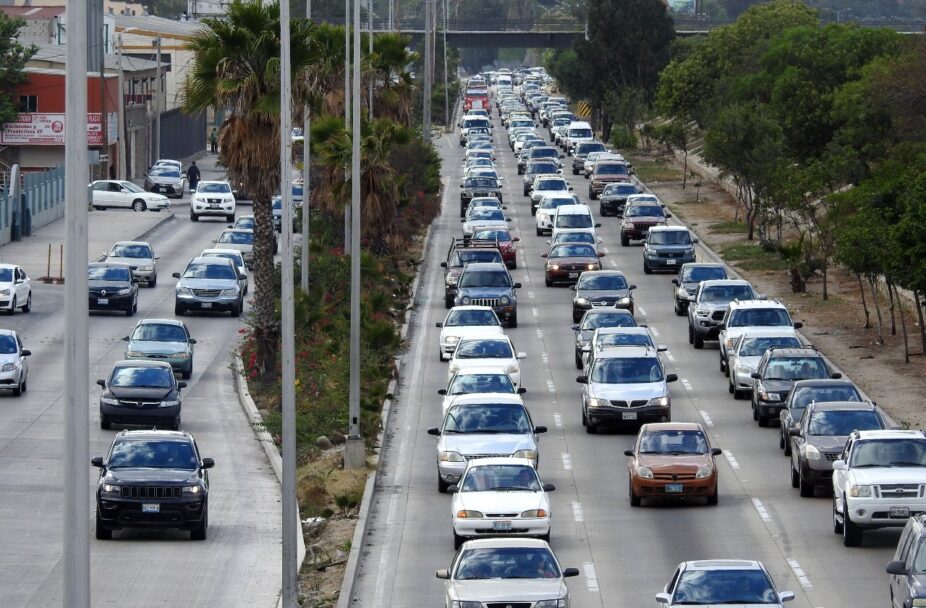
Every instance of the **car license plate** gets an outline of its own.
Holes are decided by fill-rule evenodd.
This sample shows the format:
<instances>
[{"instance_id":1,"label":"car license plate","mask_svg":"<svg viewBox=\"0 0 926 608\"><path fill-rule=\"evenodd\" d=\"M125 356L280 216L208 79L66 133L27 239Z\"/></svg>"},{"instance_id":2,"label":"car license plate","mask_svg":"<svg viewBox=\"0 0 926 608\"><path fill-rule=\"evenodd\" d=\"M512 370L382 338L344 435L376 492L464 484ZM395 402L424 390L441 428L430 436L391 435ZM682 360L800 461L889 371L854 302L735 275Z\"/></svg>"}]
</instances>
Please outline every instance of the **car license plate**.
<instances>
[{"instance_id":1,"label":"car license plate","mask_svg":"<svg viewBox=\"0 0 926 608\"><path fill-rule=\"evenodd\" d=\"M769 412L771 415L775 415L778 414L778 409L773 407L771 408L769 408Z\"/></svg>"},{"instance_id":2,"label":"car license plate","mask_svg":"<svg viewBox=\"0 0 926 608\"><path fill-rule=\"evenodd\" d=\"M637 413L635 412L623 412L622 415L622 419L625 420L637 420Z\"/></svg>"},{"instance_id":3,"label":"car license plate","mask_svg":"<svg viewBox=\"0 0 926 608\"><path fill-rule=\"evenodd\" d=\"M665 493L681 493L683 490L683 484L678 483L665 484Z\"/></svg>"},{"instance_id":4,"label":"car license plate","mask_svg":"<svg viewBox=\"0 0 926 608\"><path fill-rule=\"evenodd\" d=\"M496 531L510 531L512 526L510 521L507 520L503 521L495 521L492 528Z\"/></svg>"},{"instance_id":5,"label":"car license plate","mask_svg":"<svg viewBox=\"0 0 926 608\"><path fill-rule=\"evenodd\" d=\"M569 278L577 278L579 275L579 273L577 272L572 272L568 273L568 275Z\"/></svg>"},{"instance_id":6,"label":"car license plate","mask_svg":"<svg viewBox=\"0 0 926 608\"><path fill-rule=\"evenodd\" d=\"M142 509L143 513L159 513L160 509L160 504L143 504Z\"/></svg>"},{"instance_id":7,"label":"car license plate","mask_svg":"<svg viewBox=\"0 0 926 608\"><path fill-rule=\"evenodd\" d=\"M212 303L210 302L205 302L201 303L201 305L202 308L207 309L212 308Z\"/></svg>"},{"instance_id":8,"label":"car license plate","mask_svg":"<svg viewBox=\"0 0 926 608\"><path fill-rule=\"evenodd\" d=\"M909 517L909 507L891 507L889 513L891 518L905 518Z\"/></svg>"},{"instance_id":9,"label":"car license plate","mask_svg":"<svg viewBox=\"0 0 926 608\"><path fill-rule=\"evenodd\" d=\"M666 262L667 265L674 265L676 264L676 260L674 259L667 259Z\"/></svg>"},{"instance_id":10,"label":"car license plate","mask_svg":"<svg viewBox=\"0 0 926 608\"><path fill-rule=\"evenodd\" d=\"M108 305L109 301L109 299L107 298L98 298L97 303L99 305Z\"/></svg>"},{"instance_id":11,"label":"car license plate","mask_svg":"<svg viewBox=\"0 0 926 608\"><path fill-rule=\"evenodd\" d=\"M220 208L220 204L210 203L208 207L210 209L218 209Z\"/></svg>"}]
</instances>

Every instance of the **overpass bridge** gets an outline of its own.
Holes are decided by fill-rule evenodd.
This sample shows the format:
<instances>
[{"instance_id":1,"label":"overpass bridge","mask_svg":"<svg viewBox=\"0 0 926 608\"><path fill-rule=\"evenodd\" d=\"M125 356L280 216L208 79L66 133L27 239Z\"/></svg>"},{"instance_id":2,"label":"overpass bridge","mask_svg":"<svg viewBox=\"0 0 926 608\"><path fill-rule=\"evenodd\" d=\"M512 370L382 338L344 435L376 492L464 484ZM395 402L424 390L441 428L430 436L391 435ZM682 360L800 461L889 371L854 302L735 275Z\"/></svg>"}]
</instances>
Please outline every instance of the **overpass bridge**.
<instances>
[{"instance_id":1,"label":"overpass bridge","mask_svg":"<svg viewBox=\"0 0 926 608\"><path fill-rule=\"evenodd\" d=\"M473 47L514 48L569 48L576 38L585 34L584 24L572 19L542 17L533 19L479 19L456 18L448 19L446 33L448 46L460 48ZM702 18L677 14L673 18L677 34L681 36L704 35L718 27L729 24L733 20ZM387 20L374 18L373 27L375 33L399 31L412 37L412 41L416 42L424 36L424 16L398 20L391 29ZM863 27L886 28L904 33L921 34L926 30L926 20L883 19L851 21ZM313 20L342 26L345 18L341 15L313 15ZM438 19L437 34L443 36L443 21ZM836 21L823 19L822 24ZM364 30L368 26L363 19Z\"/></svg>"}]
</instances>

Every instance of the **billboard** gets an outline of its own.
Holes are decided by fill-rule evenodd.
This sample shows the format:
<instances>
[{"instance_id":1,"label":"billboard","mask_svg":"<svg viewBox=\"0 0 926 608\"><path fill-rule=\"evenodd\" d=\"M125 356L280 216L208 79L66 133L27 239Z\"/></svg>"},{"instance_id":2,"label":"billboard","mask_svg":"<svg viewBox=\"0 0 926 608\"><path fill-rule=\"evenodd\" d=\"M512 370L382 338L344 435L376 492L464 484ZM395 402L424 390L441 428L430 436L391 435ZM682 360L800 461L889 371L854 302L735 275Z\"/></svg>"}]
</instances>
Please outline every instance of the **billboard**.
<instances>
[{"instance_id":1,"label":"billboard","mask_svg":"<svg viewBox=\"0 0 926 608\"><path fill-rule=\"evenodd\" d=\"M16 120L5 124L0 134L0 145L48 145L63 146L65 142L65 114L43 113L20 113ZM102 118L100 113L88 113L87 118L88 146L99 146L103 145L102 128ZM111 112L108 116L108 139L110 143L115 141L114 128L117 117Z\"/></svg>"}]
</instances>

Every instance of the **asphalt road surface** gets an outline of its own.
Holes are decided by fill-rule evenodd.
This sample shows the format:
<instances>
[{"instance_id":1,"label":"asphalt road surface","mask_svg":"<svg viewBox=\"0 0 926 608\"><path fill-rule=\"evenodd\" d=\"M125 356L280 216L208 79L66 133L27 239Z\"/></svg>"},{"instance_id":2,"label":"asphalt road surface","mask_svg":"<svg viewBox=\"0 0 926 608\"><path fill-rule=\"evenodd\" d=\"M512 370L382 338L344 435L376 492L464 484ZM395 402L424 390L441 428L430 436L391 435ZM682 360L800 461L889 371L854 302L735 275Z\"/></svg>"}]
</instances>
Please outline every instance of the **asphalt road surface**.
<instances>
[{"instance_id":1,"label":"asphalt road surface","mask_svg":"<svg viewBox=\"0 0 926 608\"><path fill-rule=\"evenodd\" d=\"M209 540L192 543L186 531L121 531L110 541L97 541L91 537L91 590L93 607L275 606L280 584L280 487L239 404L230 373L231 349L237 342L242 321L225 316L188 315L183 318L196 340L193 375L183 393L183 429L194 434L204 456L216 459L211 475ZM2 318L0 326L20 331L25 347L31 350L28 392L17 399L0 393L0 601L2 607L62 607L62 506L63 392L69 389L63 383L64 288L34 283L32 313ZM97 379L107 376L113 362L122 358L125 342L121 341L139 319L147 317L173 318L174 283L170 273L182 271L187 261L212 244L226 222L208 219L193 224L183 211L147 237L160 257L158 286L140 288L138 313L132 319L116 313L94 313L90 320L90 455L104 455L120 427L105 432L99 428ZM89 474L95 489L96 468Z\"/></svg>"},{"instance_id":2,"label":"asphalt road surface","mask_svg":"<svg viewBox=\"0 0 926 608\"><path fill-rule=\"evenodd\" d=\"M583 202L590 202L604 241L603 267L622 269L636 289L637 321L648 324L669 350L663 357L668 371L679 374L679 382L671 384L673 420L704 423L715 446L725 449L725 457L718 457L720 506L708 507L700 502L629 507L625 450L633 446L635 432L586 435L580 420L580 386L575 380L571 323L571 293L567 287L544 287L542 258L548 237L538 237L504 129L495 116L497 165L505 178L504 197L514 236L520 236L518 268L511 273L523 286L519 293L519 328L506 330L517 348L529 356L520 363L526 403L536 424L547 425L550 431L541 438L539 473L543 481L557 485L552 497L552 546L564 567L578 566L582 576L569 580L574 608L656 606L654 594L661 591L680 561L709 558L741 558L762 560L781 590L792 590L798 596L790 605L802 608L873 607L888 604L888 581L884 569L896 545L900 529L866 532L862 548L847 549L832 531L830 494L818 490L815 499L801 498L790 486L789 465L778 445L778 429L761 429L752 419L748 401L734 401L719 370L716 342L697 352L687 342L687 319L673 315L671 274L643 275L641 244L620 248L618 218L599 218L597 201L587 201L587 180L571 174L570 163L563 170ZM426 262L398 399L386 431L382 466L352 606L378 608L443 605L444 582L433 577L435 569L448 567L453 555L449 496L437 493L434 437L426 435L427 427L439 425L441 399L435 391L446 386L446 365L436 358L439 330L433 325L445 316L441 267L450 239L461 234L458 200L462 153L456 132L438 139L446 191L443 214L436 221ZM699 249L699 260L709 259Z\"/></svg>"}]
</instances>

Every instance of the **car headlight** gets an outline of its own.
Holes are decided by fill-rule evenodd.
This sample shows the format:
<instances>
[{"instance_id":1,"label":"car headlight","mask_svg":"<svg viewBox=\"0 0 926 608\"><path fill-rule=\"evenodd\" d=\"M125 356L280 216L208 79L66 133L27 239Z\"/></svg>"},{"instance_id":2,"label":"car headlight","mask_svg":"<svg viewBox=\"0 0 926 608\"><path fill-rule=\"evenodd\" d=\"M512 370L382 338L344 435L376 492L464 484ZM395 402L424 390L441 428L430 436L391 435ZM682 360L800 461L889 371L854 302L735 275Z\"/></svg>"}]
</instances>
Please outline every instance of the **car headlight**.
<instances>
[{"instance_id":1,"label":"car headlight","mask_svg":"<svg viewBox=\"0 0 926 608\"><path fill-rule=\"evenodd\" d=\"M184 486L181 493L185 496L199 496L204 494L204 488L200 485L193 485L189 486Z\"/></svg>"},{"instance_id":2,"label":"car headlight","mask_svg":"<svg viewBox=\"0 0 926 608\"><path fill-rule=\"evenodd\" d=\"M914 598L912 601L911 607L914 608L919 608L926 607L926 598Z\"/></svg>"},{"instance_id":3,"label":"car headlight","mask_svg":"<svg viewBox=\"0 0 926 608\"><path fill-rule=\"evenodd\" d=\"M222 290L221 295L224 296L237 296L239 292L239 288L235 287L236 288L231 288Z\"/></svg>"},{"instance_id":4,"label":"car headlight","mask_svg":"<svg viewBox=\"0 0 926 608\"><path fill-rule=\"evenodd\" d=\"M6 372L13 371L19 368L19 363L17 362L9 362L2 365L2 371Z\"/></svg>"},{"instance_id":5,"label":"car headlight","mask_svg":"<svg viewBox=\"0 0 926 608\"><path fill-rule=\"evenodd\" d=\"M175 399L173 400L165 400L161 401L158 407L162 408L175 407L180 405L180 401Z\"/></svg>"},{"instance_id":6,"label":"car headlight","mask_svg":"<svg viewBox=\"0 0 926 608\"><path fill-rule=\"evenodd\" d=\"M508 305L511 301L509 297L507 296L502 296L500 299L500 303L503 305Z\"/></svg>"},{"instance_id":7,"label":"car headlight","mask_svg":"<svg viewBox=\"0 0 926 608\"><path fill-rule=\"evenodd\" d=\"M453 451L442 451L439 455L439 460L442 462L466 462L462 455L457 452Z\"/></svg>"},{"instance_id":8,"label":"car headlight","mask_svg":"<svg viewBox=\"0 0 926 608\"><path fill-rule=\"evenodd\" d=\"M456 512L456 518L467 519L476 519L483 518L484 516L483 512L472 510L460 510Z\"/></svg>"},{"instance_id":9,"label":"car headlight","mask_svg":"<svg viewBox=\"0 0 926 608\"><path fill-rule=\"evenodd\" d=\"M117 291L117 295L126 295L130 293L131 292L131 288L122 288Z\"/></svg>"},{"instance_id":10,"label":"car headlight","mask_svg":"<svg viewBox=\"0 0 926 608\"><path fill-rule=\"evenodd\" d=\"M814 446L806 443L801 446L801 451L807 460L821 460L822 456L818 449Z\"/></svg>"},{"instance_id":11,"label":"car headlight","mask_svg":"<svg viewBox=\"0 0 926 608\"><path fill-rule=\"evenodd\" d=\"M706 478L712 475L713 471L713 465L711 464L700 465L697 470L696 475L696 479L701 479Z\"/></svg>"},{"instance_id":12,"label":"car headlight","mask_svg":"<svg viewBox=\"0 0 926 608\"><path fill-rule=\"evenodd\" d=\"M611 402L607 399L597 398L591 397L587 399L587 405L590 407L609 407Z\"/></svg>"},{"instance_id":13,"label":"car headlight","mask_svg":"<svg viewBox=\"0 0 926 608\"><path fill-rule=\"evenodd\" d=\"M111 397L101 397L100 401L102 405L117 406L119 405L119 400Z\"/></svg>"},{"instance_id":14,"label":"car headlight","mask_svg":"<svg viewBox=\"0 0 926 608\"><path fill-rule=\"evenodd\" d=\"M446 284L450 285L454 285L458 282L458 277L455 275L448 273L446 276L445 280Z\"/></svg>"},{"instance_id":15,"label":"car headlight","mask_svg":"<svg viewBox=\"0 0 926 608\"><path fill-rule=\"evenodd\" d=\"M726 337L725 344L726 348L731 348L734 346L736 339L732 337L728 337L727 339Z\"/></svg>"},{"instance_id":16,"label":"car headlight","mask_svg":"<svg viewBox=\"0 0 926 608\"><path fill-rule=\"evenodd\" d=\"M849 489L849 495L852 497L871 497L873 494L871 485L851 485Z\"/></svg>"},{"instance_id":17,"label":"car headlight","mask_svg":"<svg viewBox=\"0 0 926 608\"><path fill-rule=\"evenodd\" d=\"M709 315L709 310L705 308L701 308L699 307L696 311L697 316L702 317L708 317Z\"/></svg>"},{"instance_id":18,"label":"car headlight","mask_svg":"<svg viewBox=\"0 0 926 608\"><path fill-rule=\"evenodd\" d=\"M763 391L760 391L759 395L762 400L767 401L771 401L776 402L781 400L779 393L771 393Z\"/></svg>"},{"instance_id":19,"label":"car headlight","mask_svg":"<svg viewBox=\"0 0 926 608\"><path fill-rule=\"evenodd\" d=\"M482 603L477 601L463 601L455 600L451 602L451 608L482 608Z\"/></svg>"},{"instance_id":20,"label":"car headlight","mask_svg":"<svg viewBox=\"0 0 926 608\"><path fill-rule=\"evenodd\" d=\"M650 399L647 404L649 406L668 407L670 404L670 399L667 395L662 397Z\"/></svg>"},{"instance_id":21,"label":"car headlight","mask_svg":"<svg viewBox=\"0 0 926 608\"><path fill-rule=\"evenodd\" d=\"M754 368L744 365L736 365L736 373L740 375L749 376L754 372Z\"/></svg>"},{"instance_id":22,"label":"car headlight","mask_svg":"<svg viewBox=\"0 0 926 608\"><path fill-rule=\"evenodd\" d=\"M11 291L10 289L2 289L4 290L0 290L0 295L10 295Z\"/></svg>"},{"instance_id":23,"label":"car headlight","mask_svg":"<svg viewBox=\"0 0 926 608\"><path fill-rule=\"evenodd\" d=\"M616 303L619 305L629 305L631 302L631 298L630 296L626 296L618 299Z\"/></svg>"},{"instance_id":24,"label":"car headlight","mask_svg":"<svg viewBox=\"0 0 926 608\"><path fill-rule=\"evenodd\" d=\"M631 222L624 222L622 226L624 228L630 230L634 229L634 224Z\"/></svg>"},{"instance_id":25,"label":"car headlight","mask_svg":"<svg viewBox=\"0 0 926 608\"><path fill-rule=\"evenodd\" d=\"M689 295L687 291L684 287L679 287L676 291L676 293L677 297L683 299L687 299L688 295Z\"/></svg>"},{"instance_id":26,"label":"car headlight","mask_svg":"<svg viewBox=\"0 0 926 608\"><path fill-rule=\"evenodd\" d=\"M121 496L121 486L109 484L103 484L100 488L100 492L103 497L107 496L116 497Z\"/></svg>"},{"instance_id":27,"label":"car headlight","mask_svg":"<svg viewBox=\"0 0 926 608\"><path fill-rule=\"evenodd\" d=\"M463 296L461 299L462 304L465 305L469 305L471 301L470 297L466 296Z\"/></svg>"},{"instance_id":28,"label":"car headlight","mask_svg":"<svg viewBox=\"0 0 926 608\"><path fill-rule=\"evenodd\" d=\"M636 474L641 478L649 479L653 479L653 475L652 471L649 467L641 465L636 465L635 470Z\"/></svg>"},{"instance_id":29,"label":"car headlight","mask_svg":"<svg viewBox=\"0 0 926 608\"><path fill-rule=\"evenodd\" d=\"M512 454L512 458L522 458L532 460L537 460L538 454L536 450L532 449L523 449L519 450Z\"/></svg>"},{"instance_id":30,"label":"car headlight","mask_svg":"<svg viewBox=\"0 0 926 608\"><path fill-rule=\"evenodd\" d=\"M125 353L125 358L144 358L145 356L145 352L129 350Z\"/></svg>"},{"instance_id":31,"label":"car headlight","mask_svg":"<svg viewBox=\"0 0 926 608\"><path fill-rule=\"evenodd\" d=\"M193 293L191 289L186 287L178 287L176 291L177 295L193 295Z\"/></svg>"},{"instance_id":32,"label":"car headlight","mask_svg":"<svg viewBox=\"0 0 926 608\"><path fill-rule=\"evenodd\" d=\"M587 270L595 270L600 268L600 265L597 263L591 263L587 265Z\"/></svg>"},{"instance_id":33,"label":"car headlight","mask_svg":"<svg viewBox=\"0 0 926 608\"><path fill-rule=\"evenodd\" d=\"M553 264L549 266L550 270L554 270L555 271L560 269L559 265L555 264Z\"/></svg>"},{"instance_id":34,"label":"car headlight","mask_svg":"<svg viewBox=\"0 0 926 608\"><path fill-rule=\"evenodd\" d=\"M447 336L444 341L448 344L455 344L459 342L461 337L457 336Z\"/></svg>"},{"instance_id":35,"label":"car headlight","mask_svg":"<svg viewBox=\"0 0 926 608\"><path fill-rule=\"evenodd\" d=\"M568 608L567 600L564 598L557 599L541 600L534 604L535 608Z\"/></svg>"},{"instance_id":36,"label":"car headlight","mask_svg":"<svg viewBox=\"0 0 926 608\"><path fill-rule=\"evenodd\" d=\"M523 511L520 516L522 518L546 518L550 514L543 509L532 509Z\"/></svg>"},{"instance_id":37,"label":"car headlight","mask_svg":"<svg viewBox=\"0 0 926 608\"><path fill-rule=\"evenodd\" d=\"M590 302L589 301L588 299L583 297L578 297L575 301L577 305L584 306L588 306Z\"/></svg>"}]
</instances>

